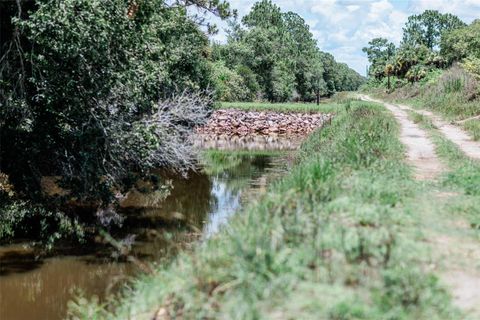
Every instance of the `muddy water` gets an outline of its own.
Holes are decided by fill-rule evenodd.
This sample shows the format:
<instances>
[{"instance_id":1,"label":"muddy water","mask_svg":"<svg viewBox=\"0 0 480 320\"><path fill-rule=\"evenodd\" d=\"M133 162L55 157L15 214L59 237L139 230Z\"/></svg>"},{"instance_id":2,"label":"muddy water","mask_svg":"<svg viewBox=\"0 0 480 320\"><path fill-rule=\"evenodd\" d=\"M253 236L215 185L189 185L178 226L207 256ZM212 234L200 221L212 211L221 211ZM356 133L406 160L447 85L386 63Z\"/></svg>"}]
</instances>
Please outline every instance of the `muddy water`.
<instances>
[{"instance_id":1,"label":"muddy water","mask_svg":"<svg viewBox=\"0 0 480 320\"><path fill-rule=\"evenodd\" d=\"M168 177L167 187L162 192L142 193L134 191L124 200L123 211L125 218L120 236L126 238L131 248L130 255L143 262L161 263L170 259L173 255L198 239L209 237L220 229L232 214L267 185L270 181L287 169L285 152L264 153L241 152L233 151L207 151L202 157L203 169L197 173L191 173L188 178L178 177ZM101 243L84 247L66 247L60 248L48 258L42 257L34 250L25 245L20 244L0 248L0 320L44 319L53 320L62 319L66 316L68 302L81 292L86 298L98 297L103 300L107 295L117 292L125 282L140 271L137 264L128 262L123 258L119 258L110 246ZM259 150L272 149L267 145L260 143Z\"/></svg>"}]
</instances>

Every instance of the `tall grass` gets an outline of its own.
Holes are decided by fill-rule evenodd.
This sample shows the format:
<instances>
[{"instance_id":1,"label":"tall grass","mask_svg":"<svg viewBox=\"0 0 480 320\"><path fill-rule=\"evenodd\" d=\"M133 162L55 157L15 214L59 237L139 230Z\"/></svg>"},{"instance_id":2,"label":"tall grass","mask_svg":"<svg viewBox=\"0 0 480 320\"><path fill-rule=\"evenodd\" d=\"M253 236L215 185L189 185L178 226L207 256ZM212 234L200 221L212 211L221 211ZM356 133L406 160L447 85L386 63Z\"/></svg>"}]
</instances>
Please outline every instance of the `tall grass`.
<instances>
[{"instance_id":1,"label":"tall grass","mask_svg":"<svg viewBox=\"0 0 480 320\"><path fill-rule=\"evenodd\" d=\"M322 103L318 106L314 103L279 103L257 102L223 102L217 104L216 107L218 109L237 109L249 111L265 111L288 112L317 113L317 112L328 113L337 112L341 106L341 105L329 103Z\"/></svg>"},{"instance_id":2,"label":"tall grass","mask_svg":"<svg viewBox=\"0 0 480 320\"><path fill-rule=\"evenodd\" d=\"M392 95L395 100L404 100L405 98L413 100L414 104L421 107L426 108L444 115L447 119L454 120L460 120L480 115L480 85L473 75L467 72L458 65L454 65L433 82L426 85L417 87L407 86Z\"/></svg>"},{"instance_id":3,"label":"tall grass","mask_svg":"<svg viewBox=\"0 0 480 320\"><path fill-rule=\"evenodd\" d=\"M453 215L463 214L469 220L471 227L480 232L480 162L469 158L452 142L439 133L425 117L414 115L424 128L428 129L437 147L437 154L447 162L451 170L444 175L442 181L443 186L455 190L459 195L456 200L450 204L450 210Z\"/></svg>"},{"instance_id":4,"label":"tall grass","mask_svg":"<svg viewBox=\"0 0 480 320\"><path fill-rule=\"evenodd\" d=\"M449 69L440 74L436 71L431 73L431 78L427 77L423 82L412 84L404 84L393 92L387 95L383 89L370 87L364 90L387 99L397 101L401 103L408 103L413 106L419 108L426 108L442 115L448 120L453 121L463 120L473 118L480 115L480 84L473 74L466 71L458 65L454 65ZM477 118L462 123L461 126L476 140L480 140L480 120Z\"/></svg>"},{"instance_id":5,"label":"tall grass","mask_svg":"<svg viewBox=\"0 0 480 320\"><path fill-rule=\"evenodd\" d=\"M480 119L474 119L466 121L462 125L462 127L471 134L474 140L479 141L480 139Z\"/></svg>"},{"instance_id":6,"label":"tall grass","mask_svg":"<svg viewBox=\"0 0 480 320\"><path fill-rule=\"evenodd\" d=\"M434 85L424 88L419 96L414 99L417 106L424 107L439 113L451 120L461 120L466 119L480 115L480 84L473 75L465 71L458 66L454 66L443 74ZM480 140L480 119L474 119L462 123L462 127L476 140Z\"/></svg>"},{"instance_id":7,"label":"tall grass","mask_svg":"<svg viewBox=\"0 0 480 320\"><path fill-rule=\"evenodd\" d=\"M267 194L238 213L218 235L198 245L193 251L181 254L173 264L158 269L154 275L145 276L135 281L123 300L105 306L81 299L71 306L72 314L85 319L150 319L159 313L165 318L200 319L451 319L456 317L450 306L448 297L439 286L435 277L423 271L422 245L414 241L418 235L415 223L416 212L405 204L413 201L417 185L412 181L409 168L403 163L403 148L397 138L398 128L392 116L377 105L350 101L348 110L339 113L330 126L316 132L302 146L295 170L272 186Z\"/></svg>"}]
</instances>

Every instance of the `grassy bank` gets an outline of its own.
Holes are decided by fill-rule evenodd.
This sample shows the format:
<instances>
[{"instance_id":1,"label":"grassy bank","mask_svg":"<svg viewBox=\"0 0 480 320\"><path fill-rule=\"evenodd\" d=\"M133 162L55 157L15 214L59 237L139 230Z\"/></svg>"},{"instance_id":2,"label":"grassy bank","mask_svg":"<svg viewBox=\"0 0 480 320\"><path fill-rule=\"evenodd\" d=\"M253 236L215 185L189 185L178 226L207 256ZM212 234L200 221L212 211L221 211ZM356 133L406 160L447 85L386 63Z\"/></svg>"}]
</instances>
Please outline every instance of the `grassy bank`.
<instances>
[{"instance_id":1,"label":"grassy bank","mask_svg":"<svg viewBox=\"0 0 480 320\"><path fill-rule=\"evenodd\" d=\"M417 83L404 85L395 89L392 93L385 93L385 88L368 88L368 92L385 99L401 103L408 104L416 108L430 110L440 115L448 121L459 121L459 125L461 126L473 136L475 140L480 140L480 119L470 119L480 115L480 85L478 80L472 75L465 71L460 66L454 66L442 72L436 71L430 74L424 79Z\"/></svg>"},{"instance_id":2,"label":"grassy bank","mask_svg":"<svg viewBox=\"0 0 480 320\"><path fill-rule=\"evenodd\" d=\"M327 104L323 103L317 106L315 103L279 103L257 102L223 102L215 106L219 109L237 109L249 111L265 111L288 112L293 112L314 113L319 112L326 113L337 112L341 106L334 104Z\"/></svg>"},{"instance_id":3,"label":"grassy bank","mask_svg":"<svg viewBox=\"0 0 480 320\"><path fill-rule=\"evenodd\" d=\"M105 305L80 300L70 309L77 317L85 319L166 319L173 318L196 319L261 319L265 318L298 319L451 319L459 317L452 309L447 295L438 284L434 276L424 271L430 259L417 223L421 214L417 204L418 194L423 194L423 186L412 180L410 170L403 162L403 148L398 139L398 127L392 116L381 107L363 102L351 102L335 118L331 125L312 134L299 152L297 165L290 173L271 187L265 196L246 207L233 218L227 227L214 237L200 244L191 252L181 254L173 264L159 269L152 275L144 276L135 281L122 299Z\"/></svg>"}]
</instances>

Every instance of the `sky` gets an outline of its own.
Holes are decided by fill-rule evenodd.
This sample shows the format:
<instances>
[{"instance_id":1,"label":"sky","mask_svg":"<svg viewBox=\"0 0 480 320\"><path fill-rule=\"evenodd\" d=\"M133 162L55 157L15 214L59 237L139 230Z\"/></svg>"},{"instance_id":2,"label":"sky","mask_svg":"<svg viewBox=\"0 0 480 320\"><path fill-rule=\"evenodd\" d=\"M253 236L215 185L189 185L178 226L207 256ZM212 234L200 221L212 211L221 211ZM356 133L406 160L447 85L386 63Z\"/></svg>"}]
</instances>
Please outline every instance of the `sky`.
<instances>
[{"instance_id":1,"label":"sky","mask_svg":"<svg viewBox=\"0 0 480 320\"><path fill-rule=\"evenodd\" d=\"M430 9L437 10L443 13L451 13L456 15L468 24L480 16L480 0L292 0L271 0L280 6L283 12L292 11L297 13L305 19L321 50L333 54L337 61L346 63L360 74L365 75L368 62L366 57L362 50L370 40L376 37L384 37L398 45L402 36L402 28L410 15L421 13L425 10ZM256 0L229 0L232 8L237 9L240 17L248 13ZM222 43L226 41L225 33L226 23L215 19L220 32L213 39Z\"/></svg>"}]
</instances>

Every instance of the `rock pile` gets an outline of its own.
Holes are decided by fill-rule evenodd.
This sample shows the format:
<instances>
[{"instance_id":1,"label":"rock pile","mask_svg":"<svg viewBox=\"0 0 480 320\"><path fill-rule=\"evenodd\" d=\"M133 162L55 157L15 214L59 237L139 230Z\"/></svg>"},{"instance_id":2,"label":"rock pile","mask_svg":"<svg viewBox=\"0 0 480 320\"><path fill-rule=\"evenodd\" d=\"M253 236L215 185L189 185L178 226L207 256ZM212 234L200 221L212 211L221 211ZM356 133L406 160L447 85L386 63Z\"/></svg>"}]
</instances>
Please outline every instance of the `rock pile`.
<instances>
[{"instance_id":1,"label":"rock pile","mask_svg":"<svg viewBox=\"0 0 480 320\"><path fill-rule=\"evenodd\" d=\"M214 112L206 125L197 129L197 133L201 134L220 135L237 135L242 136L254 134L261 135L305 135L322 126L325 122L331 120L332 114L323 114L317 113L313 114L301 113L288 113L268 112L246 111L231 109L219 110Z\"/></svg>"}]
</instances>

